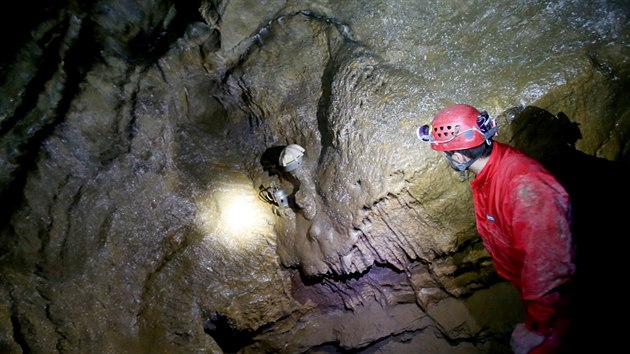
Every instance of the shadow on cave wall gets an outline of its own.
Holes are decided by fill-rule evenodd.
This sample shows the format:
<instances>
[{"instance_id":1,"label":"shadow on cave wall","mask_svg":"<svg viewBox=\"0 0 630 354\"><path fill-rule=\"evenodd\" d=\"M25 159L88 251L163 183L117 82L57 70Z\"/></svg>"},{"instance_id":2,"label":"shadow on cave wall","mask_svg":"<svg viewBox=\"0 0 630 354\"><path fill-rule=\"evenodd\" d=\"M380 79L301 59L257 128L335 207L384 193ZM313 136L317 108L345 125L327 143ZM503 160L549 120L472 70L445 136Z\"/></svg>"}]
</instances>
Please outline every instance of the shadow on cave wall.
<instances>
[{"instance_id":1,"label":"shadow on cave wall","mask_svg":"<svg viewBox=\"0 0 630 354\"><path fill-rule=\"evenodd\" d=\"M529 106L516 115L511 123L512 137L510 144L538 160L556 176L570 195L573 213L572 230L577 249L578 283L580 302L579 315L585 325L581 329L580 338L585 341L591 341L595 338L611 338L614 327L601 325L607 322L606 317L618 311L616 308L624 303L621 292L615 290L613 286L626 277L619 272L625 268L623 262L625 250L621 245L627 235L627 204L630 199L630 185L627 178L630 168L622 162L609 160L592 156L577 150L574 145L582 136L578 123L572 122L568 116L561 112L555 115L541 108Z\"/></svg>"},{"instance_id":2,"label":"shadow on cave wall","mask_svg":"<svg viewBox=\"0 0 630 354\"><path fill-rule=\"evenodd\" d=\"M231 320L223 314L216 312L211 312L213 313L204 314L204 321L203 325L205 333L211 336L217 343L223 352L227 354L236 353L246 346L253 342L252 338L256 333L252 331L238 329Z\"/></svg>"},{"instance_id":3,"label":"shadow on cave wall","mask_svg":"<svg viewBox=\"0 0 630 354\"><path fill-rule=\"evenodd\" d=\"M539 161L557 177L570 195L573 209L573 229L576 245L590 257L581 257L583 261L601 261L603 266L616 260L609 257L613 250L609 249L610 244L623 229L626 213L620 203L629 199L621 199L630 196L630 190L627 178L630 169L624 163L591 156L576 149L575 144L582 136L578 123L573 122L562 111L556 116L546 110L532 106L528 106L516 116L511 124L512 134L511 144Z\"/></svg>"}]
</instances>

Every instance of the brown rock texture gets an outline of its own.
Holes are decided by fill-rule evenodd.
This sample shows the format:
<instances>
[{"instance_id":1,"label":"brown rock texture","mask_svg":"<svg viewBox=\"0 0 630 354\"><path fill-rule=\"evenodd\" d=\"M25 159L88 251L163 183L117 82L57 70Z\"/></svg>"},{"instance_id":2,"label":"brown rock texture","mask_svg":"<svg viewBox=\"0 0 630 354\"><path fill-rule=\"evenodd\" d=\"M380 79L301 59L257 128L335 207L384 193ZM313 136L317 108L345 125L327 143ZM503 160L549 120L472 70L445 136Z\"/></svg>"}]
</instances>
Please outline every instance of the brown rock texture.
<instances>
[{"instance_id":1,"label":"brown rock texture","mask_svg":"<svg viewBox=\"0 0 630 354\"><path fill-rule=\"evenodd\" d=\"M497 276L476 232L469 185L416 137L416 129L449 103L465 102L487 110L500 124L499 140L515 145L545 163L565 183L575 203L578 235L593 283L621 268L601 262L613 250L593 240L592 234L609 235L625 216L611 201L625 196L630 126L627 5L617 2L550 3L541 1L476 6L472 2L430 1L204 1L182 4L167 1L103 0L86 5L73 2L19 7L16 14L30 14L29 20L15 25L13 36L0 60L0 193L2 200L0 244L0 353L509 353L509 333L522 316L519 299L510 285ZM303 164L291 172L278 165L279 153L290 143L305 148ZM270 195L274 187L286 191L290 205L280 208ZM590 222L592 215L611 220L604 229ZM584 193L594 180L606 193Z\"/></svg>"}]
</instances>

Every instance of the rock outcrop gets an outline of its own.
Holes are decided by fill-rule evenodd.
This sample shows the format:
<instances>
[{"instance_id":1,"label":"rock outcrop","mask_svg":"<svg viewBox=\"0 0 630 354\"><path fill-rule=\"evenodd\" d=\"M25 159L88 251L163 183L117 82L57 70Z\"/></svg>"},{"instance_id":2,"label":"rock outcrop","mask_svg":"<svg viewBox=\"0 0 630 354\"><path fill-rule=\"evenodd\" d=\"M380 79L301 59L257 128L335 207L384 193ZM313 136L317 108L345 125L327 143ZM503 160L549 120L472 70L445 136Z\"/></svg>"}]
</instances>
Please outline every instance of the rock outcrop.
<instances>
[{"instance_id":1,"label":"rock outcrop","mask_svg":"<svg viewBox=\"0 0 630 354\"><path fill-rule=\"evenodd\" d=\"M610 167L605 184L627 172L630 127L627 5L609 2L547 4L543 2L493 4L486 8L435 0L422 4L412 1L204 1L194 4L173 4L168 1L101 0L88 5L70 3L26 10L38 21L21 24L11 54L3 54L0 93L0 194L3 200L0 239L0 351L8 353L192 353L334 353L350 351L360 353L506 353L512 326L522 318L520 303L512 287L497 276L476 232L469 186L416 136L416 129L446 104L463 101L483 108L500 120L500 140L513 144L556 168L561 157ZM287 173L278 164L279 153L290 143L305 148L303 165ZM612 197L581 194L584 185L570 178L575 171L566 166L554 170L577 197L604 204ZM585 220L591 211L577 200L581 241L597 230ZM269 192L278 187L288 194L288 207L278 206ZM536 128L553 125L557 134L542 135Z\"/></svg>"}]
</instances>

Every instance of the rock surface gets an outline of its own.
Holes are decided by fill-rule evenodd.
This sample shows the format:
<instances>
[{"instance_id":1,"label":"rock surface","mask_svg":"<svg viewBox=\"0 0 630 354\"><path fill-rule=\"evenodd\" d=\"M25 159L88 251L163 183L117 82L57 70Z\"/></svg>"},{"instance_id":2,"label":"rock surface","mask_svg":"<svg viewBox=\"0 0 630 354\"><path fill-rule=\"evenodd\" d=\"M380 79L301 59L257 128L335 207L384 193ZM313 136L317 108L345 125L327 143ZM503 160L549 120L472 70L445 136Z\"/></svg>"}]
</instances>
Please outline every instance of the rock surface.
<instances>
[{"instance_id":1,"label":"rock surface","mask_svg":"<svg viewBox=\"0 0 630 354\"><path fill-rule=\"evenodd\" d=\"M622 185L628 161L630 127L627 4L601 1L551 4L544 1L496 3L486 8L472 2L430 1L218 1L181 5L167 1L101 0L88 5L54 3L33 11L32 21L19 25L12 55L3 54L0 93L0 192L3 200L0 239L0 352L7 353L235 353L507 353L510 330L523 316L515 291L497 276L476 232L469 187L427 146L417 140L415 130L446 104L462 101L481 107L500 120L500 138L544 161L564 181L576 201L580 240L588 247L597 245L587 237L602 231L585 221L594 211L622 221L622 211L591 206L609 204L610 194L583 194L587 181L571 178L579 171L558 163L569 160L607 172L598 184ZM304 163L298 169L286 172L278 164L279 153L289 143L305 147ZM290 196L287 208L276 205L269 191L280 187Z\"/></svg>"}]
</instances>

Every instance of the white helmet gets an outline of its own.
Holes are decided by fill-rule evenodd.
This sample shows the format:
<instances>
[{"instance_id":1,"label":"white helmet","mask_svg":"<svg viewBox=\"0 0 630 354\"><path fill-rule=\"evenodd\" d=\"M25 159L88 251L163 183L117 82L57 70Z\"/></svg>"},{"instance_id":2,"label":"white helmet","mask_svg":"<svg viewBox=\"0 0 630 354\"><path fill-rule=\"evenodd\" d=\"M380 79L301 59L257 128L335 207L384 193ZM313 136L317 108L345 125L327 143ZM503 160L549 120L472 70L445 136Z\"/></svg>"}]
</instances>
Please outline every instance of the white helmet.
<instances>
[{"instance_id":1,"label":"white helmet","mask_svg":"<svg viewBox=\"0 0 630 354\"><path fill-rule=\"evenodd\" d=\"M280 154L279 161L280 165L288 172L294 170L302 164L303 157L305 149L299 145L295 144L290 144L285 147Z\"/></svg>"}]
</instances>

